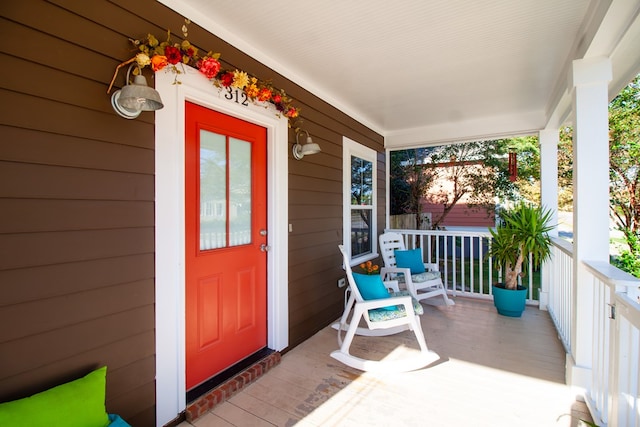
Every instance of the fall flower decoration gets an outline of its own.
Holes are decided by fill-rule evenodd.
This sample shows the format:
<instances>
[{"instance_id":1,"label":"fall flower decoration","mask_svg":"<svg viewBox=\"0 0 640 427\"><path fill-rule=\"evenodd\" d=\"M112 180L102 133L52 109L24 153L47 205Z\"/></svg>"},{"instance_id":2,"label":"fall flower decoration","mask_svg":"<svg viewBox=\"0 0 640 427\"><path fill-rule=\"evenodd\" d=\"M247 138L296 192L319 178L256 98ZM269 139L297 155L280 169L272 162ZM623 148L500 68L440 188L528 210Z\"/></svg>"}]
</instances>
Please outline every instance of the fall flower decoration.
<instances>
[{"instance_id":1,"label":"fall flower decoration","mask_svg":"<svg viewBox=\"0 0 640 427\"><path fill-rule=\"evenodd\" d=\"M187 25L191 22L186 19L182 29L185 40L178 42L171 42L171 33L167 31L166 41L160 42L153 34L148 34L145 39L136 40L130 39L137 51L136 55L118 66L107 92L110 92L118 72L119 68L135 61L139 68L131 72L137 75L143 68L150 66L152 70L156 72L168 67L176 74L175 84L181 84L177 76L182 73L181 66L187 65L197 69L218 88L231 88L242 90L251 102L260 102L273 104L278 112L291 119L299 117L299 109L291 105L291 100L283 90L274 88L267 82L263 82L241 70L223 70L220 61L220 53L209 52L201 56L198 49L187 40Z\"/></svg>"},{"instance_id":2,"label":"fall flower decoration","mask_svg":"<svg viewBox=\"0 0 640 427\"><path fill-rule=\"evenodd\" d=\"M211 57L208 57L198 62L198 67L199 71L203 74L209 79L215 78L219 71L221 67L219 61Z\"/></svg>"},{"instance_id":3,"label":"fall flower decoration","mask_svg":"<svg viewBox=\"0 0 640 427\"><path fill-rule=\"evenodd\" d=\"M159 71L168 65L169 63L166 56L160 55L155 55L151 60L151 65L154 72Z\"/></svg>"}]
</instances>

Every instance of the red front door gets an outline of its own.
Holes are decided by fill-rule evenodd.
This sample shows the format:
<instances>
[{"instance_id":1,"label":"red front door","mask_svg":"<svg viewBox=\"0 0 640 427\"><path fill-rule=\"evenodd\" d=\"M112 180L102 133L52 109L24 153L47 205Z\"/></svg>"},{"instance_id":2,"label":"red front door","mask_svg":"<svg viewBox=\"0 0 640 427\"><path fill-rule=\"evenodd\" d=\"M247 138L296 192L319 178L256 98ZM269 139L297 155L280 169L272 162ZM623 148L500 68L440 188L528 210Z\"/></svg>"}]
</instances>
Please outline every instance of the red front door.
<instances>
[{"instance_id":1,"label":"red front door","mask_svg":"<svg viewBox=\"0 0 640 427\"><path fill-rule=\"evenodd\" d=\"M261 246L267 244L266 185L266 129L186 101L185 110L185 208L186 388L189 390L223 370L266 346L267 329L266 272L266 253Z\"/></svg>"}]
</instances>

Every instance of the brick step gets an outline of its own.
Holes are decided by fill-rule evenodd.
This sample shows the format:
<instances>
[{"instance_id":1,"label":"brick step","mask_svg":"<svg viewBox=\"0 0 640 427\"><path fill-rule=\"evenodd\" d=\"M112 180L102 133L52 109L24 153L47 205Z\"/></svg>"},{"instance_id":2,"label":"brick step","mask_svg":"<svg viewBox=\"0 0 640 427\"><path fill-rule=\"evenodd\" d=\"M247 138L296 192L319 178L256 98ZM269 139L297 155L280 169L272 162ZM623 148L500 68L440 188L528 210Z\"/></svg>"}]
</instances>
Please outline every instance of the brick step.
<instances>
[{"instance_id":1,"label":"brick step","mask_svg":"<svg viewBox=\"0 0 640 427\"><path fill-rule=\"evenodd\" d=\"M228 380L221 383L187 404L185 415L188 422L192 422L217 406L227 400L263 375L271 369L279 364L281 360L281 354L278 352L273 352L237 374Z\"/></svg>"}]
</instances>

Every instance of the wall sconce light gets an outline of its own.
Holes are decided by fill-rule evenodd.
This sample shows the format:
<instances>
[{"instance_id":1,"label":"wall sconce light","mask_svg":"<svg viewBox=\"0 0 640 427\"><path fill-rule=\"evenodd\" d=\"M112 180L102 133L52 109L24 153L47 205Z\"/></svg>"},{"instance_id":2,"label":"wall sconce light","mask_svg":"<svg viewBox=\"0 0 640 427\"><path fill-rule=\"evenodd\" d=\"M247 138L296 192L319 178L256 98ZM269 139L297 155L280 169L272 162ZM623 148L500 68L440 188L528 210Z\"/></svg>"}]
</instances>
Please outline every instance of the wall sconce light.
<instances>
[{"instance_id":1,"label":"wall sconce light","mask_svg":"<svg viewBox=\"0 0 640 427\"><path fill-rule=\"evenodd\" d=\"M139 116L142 111L154 111L163 108L163 104L159 94L156 90L148 86L140 68L137 64L131 64L127 72L126 81L126 85L121 89L114 92L111 98L111 103L114 110L122 117L129 119L134 119ZM110 85L107 91L108 94L112 87L119 68L136 59L132 59L121 64L117 67ZM131 70L134 66L138 68L138 74L134 76L133 82L130 84L130 76Z\"/></svg>"},{"instance_id":2,"label":"wall sconce light","mask_svg":"<svg viewBox=\"0 0 640 427\"><path fill-rule=\"evenodd\" d=\"M306 130L301 130L296 133L296 144L294 144L292 151L295 159L300 160L306 155L315 154L321 152L321 150L318 144L313 142L313 141L309 134ZM306 143L302 146L299 142L299 136L303 131L306 135Z\"/></svg>"}]
</instances>

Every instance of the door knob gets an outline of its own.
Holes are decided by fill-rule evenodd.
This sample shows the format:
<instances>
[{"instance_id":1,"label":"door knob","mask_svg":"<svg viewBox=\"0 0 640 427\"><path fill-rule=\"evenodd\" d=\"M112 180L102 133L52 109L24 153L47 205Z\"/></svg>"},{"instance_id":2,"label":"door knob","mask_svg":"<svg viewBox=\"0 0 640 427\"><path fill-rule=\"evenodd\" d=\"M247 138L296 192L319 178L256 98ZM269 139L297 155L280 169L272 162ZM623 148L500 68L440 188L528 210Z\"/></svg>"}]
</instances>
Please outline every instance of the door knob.
<instances>
[{"instance_id":1,"label":"door knob","mask_svg":"<svg viewBox=\"0 0 640 427\"><path fill-rule=\"evenodd\" d=\"M263 252L266 252L270 250L271 249L270 246L269 246L265 244L261 244L260 246L260 250Z\"/></svg>"}]
</instances>

